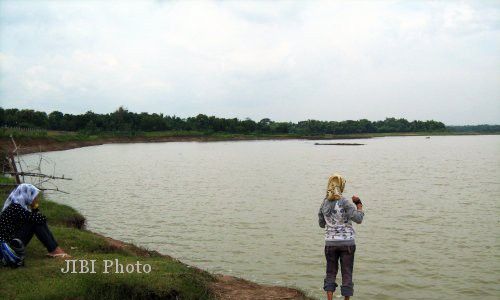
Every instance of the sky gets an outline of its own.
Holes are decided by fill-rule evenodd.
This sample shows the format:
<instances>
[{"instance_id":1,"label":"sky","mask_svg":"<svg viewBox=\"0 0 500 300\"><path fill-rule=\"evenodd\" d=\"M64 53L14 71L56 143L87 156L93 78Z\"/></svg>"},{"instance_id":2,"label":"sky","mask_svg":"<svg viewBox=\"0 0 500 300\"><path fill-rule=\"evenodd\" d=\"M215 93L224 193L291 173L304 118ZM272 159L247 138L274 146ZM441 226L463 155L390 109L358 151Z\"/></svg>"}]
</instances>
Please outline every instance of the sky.
<instances>
[{"instance_id":1,"label":"sky","mask_svg":"<svg viewBox=\"0 0 500 300\"><path fill-rule=\"evenodd\" d=\"M0 1L0 106L4 108L34 109L49 112L56 110L66 113L111 113L120 106L134 112L153 112L186 117L204 114L221 117L259 120L265 117L277 121L369 119L373 121L393 117L411 120L439 120L448 125L481 124L500 124L500 1L180 1Z\"/></svg>"}]
</instances>

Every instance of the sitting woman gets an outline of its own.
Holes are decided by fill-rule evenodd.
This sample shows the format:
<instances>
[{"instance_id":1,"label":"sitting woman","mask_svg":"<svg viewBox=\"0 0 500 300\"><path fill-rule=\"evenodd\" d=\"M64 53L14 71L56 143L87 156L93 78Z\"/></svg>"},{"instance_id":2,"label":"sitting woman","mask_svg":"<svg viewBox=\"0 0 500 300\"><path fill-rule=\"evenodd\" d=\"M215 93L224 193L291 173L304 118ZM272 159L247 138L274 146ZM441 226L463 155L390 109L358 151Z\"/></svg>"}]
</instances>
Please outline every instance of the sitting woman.
<instances>
[{"instance_id":1,"label":"sitting woman","mask_svg":"<svg viewBox=\"0 0 500 300\"><path fill-rule=\"evenodd\" d=\"M24 183L19 185L11 193L5 202L2 210L0 214L0 241L4 258L15 253L10 253L9 245L15 245L19 249L24 248L22 244L27 245L35 234L37 237L46 248L48 252L47 256L52 257L60 257L64 258L69 257L58 245L47 225L46 217L39 212L38 209L40 190L33 185Z\"/></svg>"}]
</instances>

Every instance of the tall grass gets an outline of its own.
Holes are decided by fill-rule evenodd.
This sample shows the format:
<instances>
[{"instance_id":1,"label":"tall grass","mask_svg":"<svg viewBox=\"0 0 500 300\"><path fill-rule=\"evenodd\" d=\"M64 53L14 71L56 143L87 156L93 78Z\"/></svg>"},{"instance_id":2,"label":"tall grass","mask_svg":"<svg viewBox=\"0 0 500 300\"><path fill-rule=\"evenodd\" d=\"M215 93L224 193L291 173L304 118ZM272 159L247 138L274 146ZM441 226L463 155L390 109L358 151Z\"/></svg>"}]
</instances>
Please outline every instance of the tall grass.
<instances>
[{"instance_id":1,"label":"tall grass","mask_svg":"<svg viewBox=\"0 0 500 300\"><path fill-rule=\"evenodd\" d=\"M38 129L16 128L4 127L0 127L0 138L7 138L11 136L15 138L43 138L47 137L47 130Z\"/></svg>"}]
</instances>

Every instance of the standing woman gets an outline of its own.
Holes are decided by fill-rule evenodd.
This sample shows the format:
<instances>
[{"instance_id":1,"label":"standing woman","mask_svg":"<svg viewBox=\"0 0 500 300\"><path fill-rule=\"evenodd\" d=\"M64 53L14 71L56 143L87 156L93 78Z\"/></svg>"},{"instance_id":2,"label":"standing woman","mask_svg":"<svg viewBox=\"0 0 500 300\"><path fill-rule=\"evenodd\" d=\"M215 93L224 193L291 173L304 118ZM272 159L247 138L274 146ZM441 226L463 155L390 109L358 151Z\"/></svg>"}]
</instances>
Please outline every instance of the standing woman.
<instances>
[{"instance_id":1,"label":"standing woman","mask_svg":"<svg viewBox=\"0 0 500 300\"><path fill-rule=\"evenodd\" d=\"M337 288L336 277L339 270L339 260L342 279L341 292L345 300L349 300L354 292L353 273L354 257L356 248L355 241L355 232L351 221L361 224L364 216L363 206L358 196L352 196L352 203L342 196L346 181L341 175L335 174L329 178L327 189L327 194L321 206L318 214L320 227L325 228L325 255L327 263L326 270L326 275L324 281L324 289L327 293L328 300L332 300L333 294Z\"/></svg>"},{"instance_id":2,"label":"standing woman","mask_svg":"<svg viewBox=\"0 0 500 300\"><path fill-rule=\"evenodd\" d=\"M15 245L15 248L21 249L30 242L31 238L35 235L47 249L49 257L70 257L58 245L47 225L47 218L39 212L38 207L40 190L31 184L24 183L19 185L11 193L5 202L0 215L0 233L1 253L5 261L9 259L15 259L16 251L12 251L10 246Z\"/></svg>"}]
</instances>

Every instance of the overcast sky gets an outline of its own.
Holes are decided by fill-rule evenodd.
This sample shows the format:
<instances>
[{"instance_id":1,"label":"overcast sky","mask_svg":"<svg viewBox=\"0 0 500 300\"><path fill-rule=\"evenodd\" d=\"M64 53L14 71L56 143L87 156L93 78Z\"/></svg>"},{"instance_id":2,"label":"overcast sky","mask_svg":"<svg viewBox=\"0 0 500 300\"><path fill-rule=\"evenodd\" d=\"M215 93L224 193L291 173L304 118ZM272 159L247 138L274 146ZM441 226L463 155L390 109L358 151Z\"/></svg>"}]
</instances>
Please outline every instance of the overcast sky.
<instances>
[{"instance_id":1,"label":"overcast sky","mask_svg":"<svg viewBox=\"0 0 500 300\"><path fill-rule=\"evenodd\" d=\"M266 117L279 121L368 119L377 120L387 117L442 121L448 124L500 124L500 1L286 1L0 1L0 106L7 108L28 108L49 112L57 110L67 113L84 113L89 110L99 113L109 113L121 105L134 112L154 112L187 117L201 113L223 117L250 118L257 121Z\"/></svg>"}]
</instances>

